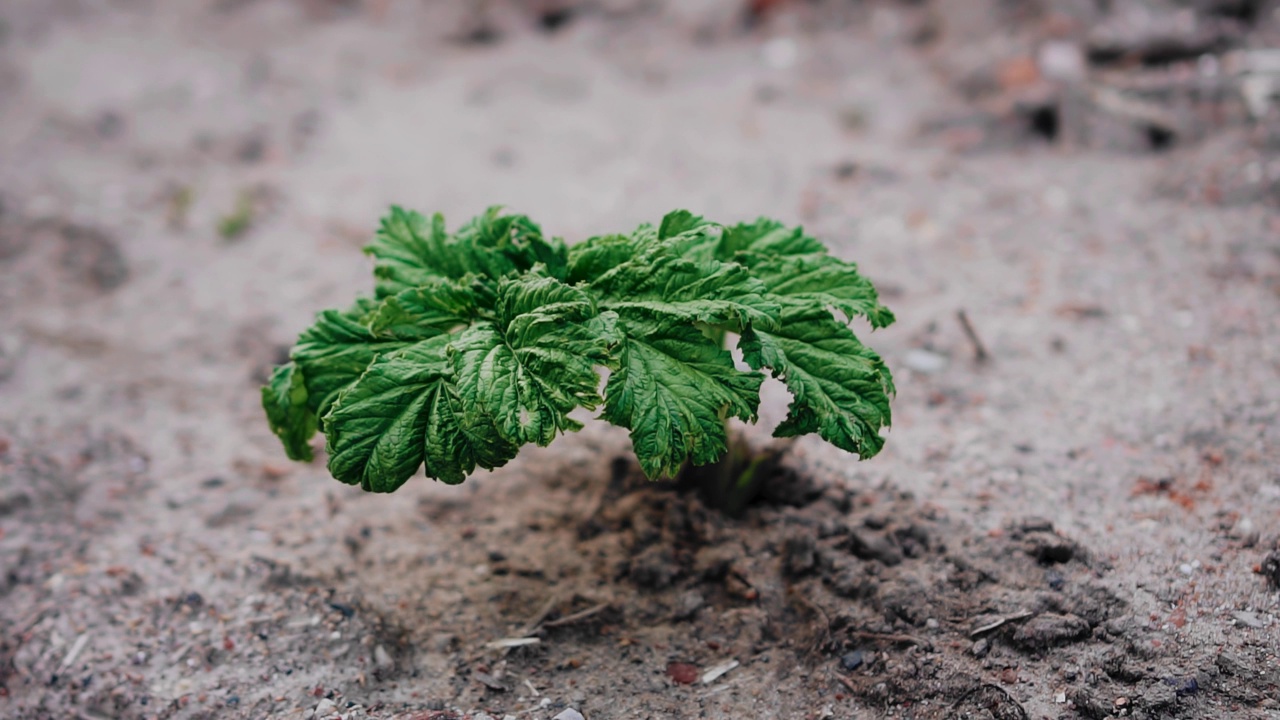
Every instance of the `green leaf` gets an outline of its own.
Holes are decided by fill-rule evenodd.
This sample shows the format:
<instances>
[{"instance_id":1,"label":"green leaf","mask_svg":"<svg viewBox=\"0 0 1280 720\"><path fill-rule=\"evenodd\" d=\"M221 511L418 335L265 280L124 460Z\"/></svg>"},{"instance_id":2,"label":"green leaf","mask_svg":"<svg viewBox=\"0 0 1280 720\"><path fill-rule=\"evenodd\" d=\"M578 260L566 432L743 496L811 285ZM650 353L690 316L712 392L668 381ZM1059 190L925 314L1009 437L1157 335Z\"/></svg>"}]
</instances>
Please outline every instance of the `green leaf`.
<instances>
[{"instance_id":1,"label":"green leaf","mask_svg":"<svg viewBox=\"0 0 1280 720\"><path fill-rule=\"evenodd\" d=\"M433 278L421 286L408 289L386 298L360 321L373 336L380 339L421 340L454 331L460 325L468 323L480 309L475 291L461 283Z\"/></svg>"},{"instance_id":2,"label":"green leaf","mask_svg":"<svg viewBox=\"0 0 1280 720\"><path fill-rule=\"evenodd\" d=\"M647 238L639 234L627 235L609 235L593 237L570 247L568 251L568 267L566 281L571 284L576 284L593 281L610 270L633 259L642 247L646 246L656 238L651 226L642 226L641 230L646 230L652 237Z\"/></svg>"},{"instance_id":3,"label":"green leaf","mask_svg":"<svg viewBox=\"0 0 1280 720\"><path fill-rule=\"evenodd\" d=\"M595 304L585 292L550 278L529 277L503 282L499 289L496 321L477 323L462 333L453 345L453 360L458 386L464 404L493 417L500 434L510 443L548 445L559 432L576 431L582 426L568 415L576 407L594 408L599 404L597 366L610 364L609 338L602 327L587 322L597 315Z\"/></svg>"},{"instance_id":4,"label":"green leaf","mask_svg":"<svg viewBox=\"0 0 1280 720\"><path fill-rule=\"evenodd\" d=\"M292 361L275 369L269 382L262 390L262 402L272 430L281 440L290 459L310 460L313 455L307 442L321 425L320 419L338 392L355 382L378 354L403 347L405 343L399 340L375 338L361 321L376 309L377 304L370 300L362 300L346 311L329 310L319 314L315 323L301 334L290 355Z\"/></svg>"},{"instance_id":5,"label":"green leaf","mask_svg":"<svg viewBox=\"0 0 1280 720\"><path fill-rule=\"evenodd\" d=\"M850 318L857 316L865 317L875 329L885 327L895 321L892 312L879 303L877 292L871 282L858 273L857 265L826 255L780 257L751 253L740 253L738 259L749 268L753 276L761 280L771 293L818 307L835 307Z\"/></svg>"},{"instance_id":6,"label":"green leaf","mask_svg":"<svg viewBox=\"0 0 1280 720\"><path fill-rule=\"evenodd\" d=\"M569 267L565 278L568 283L595 282L612 269L629 262L650 262L648 256L655 252L692 261L712 261L717 259L716 254L725 228L682 210L667 214L658 229L649 224L641 224L631 235L609 235L593 237L568 249Z\"/></svg>"},{"instance_id":7,"label":"green leaf","mask_svg":"<svg viewBox=\"0 0 1280 720\"><path fill-rule=\"evenodd\" d=\"M461 482L477 466L493 469L512 459L517 448L503 440L488 417L467 412L451 380L452 372L447 349L453 337L442 335L379 357L357 381L341 393L324 419L330 472L337 480L376 492L390 492L398 488L426 462L428 475L449 483Z\"/></svg>"},{"instance_id":8,"label":"green leaf","mask_svg":"<svg viewBox=\"0 0 1280 720\"><path fill-rule=\"evenodd\" d=\"M392 206L371 243L363 249L375 258L374 274L377 279L377 296L381 298L418 287L435 278L459 278L467 272L463 259L455 247L451 247L443 216L436 213L430 222L420 213Z\"/></svg>"},{"instance_id":9,"label":"green leaf","mask_svg":"<svg viewBox=\"0 0 1280 720\"><path fill-rule=\"evenodd\" d=\"M827 250L823 243L807 235L799 227L789 228L775 220L761 218L752 223L742 223L728 229L724 234L717 253L719 259L725 261L734 260L739 252L751 252L776 256L788 256L818 254L825 254Z\"/></svg>"},{"instance_id":10,"label":"green leaf","mask_svg":"<svg viewBox=\"0 0 1280 720\"><path fill-rule=\"evenodd\" d=\"M544 266L547 274L558 279L564 279L567 271L567 249L560 238L545 239L539 226L523 215L502 215L500 206L493 206L458 230L457 239L460 246L467 248L477 273L495 280L515 272L525 272L537 265Z\"/></svg>"},{"instance_id":11,"label":"green leaf","mask_svg":"<svg viewBox=\"0 0 1280 720\"><path fill-rule=\"evenodd\" d=\"M516 456L519 448L501 436L490 417L483 415L469 415L455 385L442 381L430 386L425 407L428 420L423 441L425 470L427 476L449 484L459 484L478 467L491 470L504 465Z\"/></svg>"},{"instance_id":12,"label":"green leaf","mask_svg":"<svg viewBox=\"0 0 1280 720\"><path fill-rule=\"evenodd\" d=\"M724 421L729 415L753 422L756 416L762 374L736 370L730 353L711 341L694 326L677 320L625 320L626 339L620 351L618 366L607 383L603 419L630 430L633 445L643 471L650 478L674 476L686 460L702 465L717 460L727 451L728 443Z\"/></svg>"},{"instance_id":13,"label":"green leaf","mask_svg":"<svg viewBox=\"0 0 1280 720\"><path fill-rule=\"evenodd\" d=\"M276 367L267 385L262 388L262 403L268 417L270 428L282 441L289 459L309 461L314 457L308 442L317 430L317 417L308 404L308 392L301 372L296 363L291 362Z\"/></svg>"},{"instance_id":14,"label":"green leaf","mask_svg":"<svg viewBox=\"0 0 1280 720\"><path fill-rule=\"evenodd\" d=\"M470 274L494 281L506 276L526 272L541 263L552 277L563 278L567 271L567 250L560 239L545 240L538 226L523 215L502 215L500 208L494 207L466 224L452 237L447 233L443 217L437 213L430 222L419 213L394 207L383 220L379 232L364 250L375 258L376 295L382 298L421 286L436 278L459 280Z\"/></svg>"},{"instance_id":15,"label":"green leaf","mask_svg":"<svg viewBox=\"0 0 1280 720\"><path fill-rule=\"evenodd\" d=\"M330 310L322 312L313 325L301 334L291 353L291 359L301 371L308 393L308 407L319 417L323 417L329 405L339 392L357 380L378 355L396 350L405 346L408 342L395 338L377 338L361 321L373 310L365 303L345 312Z\"/></svg>"},{"instance_id":16,"label":"green leaf","mask_svg":"<svg viewBox=\"0 0 1280 720\"><path fill-rule=\"evenodd\" d=\"M678 210L667 214L663 219L659 227L657 235L658 239L667 239L706 226L713 224L701 217L693 214L687 210Z\"/></svg>"},{"instance_id":17,"label":"green leaf","mask_svg":"<svg viewBox=\"0 0 1280 720\"><path fill-rule=\"evenodd\" d=\"M589 286L600 300L602 307L615 311L623 318L664 318L727 328L737 332L753 322L771 327L777 312L777 302L767 297L767 288L741 265L710 260L690 260L678 254L679 245L664 243L605 273Z\"/></svg>"},{"instance_id":18,"label":"green leaf","mask_svg":"<svg viewBox=\"0 0 1280 720\"><path fill-rule=\"evenodd\" d=\"M803 300L783 301L781 321L777 329L767 331L750 328L742 335L739 346L748 365L756 369L768 368L787 385L793 397L787 417L775 431L775 436L786 437L817 432L825 440L864 459L875 456L884 444L880 429L889 426L891 419L889 397L894 391L891 375L879 356L861 343L847 326L833 318L829 310Z\"/></svg>"}]
</instances>

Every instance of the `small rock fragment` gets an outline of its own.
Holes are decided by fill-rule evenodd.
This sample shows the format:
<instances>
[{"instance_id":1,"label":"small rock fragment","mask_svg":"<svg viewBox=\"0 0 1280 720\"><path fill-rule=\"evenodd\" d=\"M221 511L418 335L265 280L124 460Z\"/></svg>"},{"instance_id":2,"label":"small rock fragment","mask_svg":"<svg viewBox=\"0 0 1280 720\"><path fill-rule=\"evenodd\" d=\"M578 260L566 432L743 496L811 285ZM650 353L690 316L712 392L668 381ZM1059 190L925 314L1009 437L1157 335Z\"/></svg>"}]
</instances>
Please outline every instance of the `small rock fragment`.
<instances>
[{"instance_id":1,"label":"small rock fragment","mask_svg":"<svg viewBox=\"0 0 1280 720\"><path fill-rule=\"evenodd\" d=\"M1255 629L1260 629L1266 626L1263 620L1257 613L1242 611L1236 611L1232 613L1233 619L1240 625Z\"/></svg>"},{"instance_id":2,"label":"small rock fragment","mask_svg":"<svg viewBox=\"0 0 1280 720\"><path fill-rule=\"evenodd\" d=\"M553 720L585 720L584 716L577 710L572 708L567 708L555 716L554 716Z\"/></svg>"},{"instance_id":3,"label":"small rock fragment","mask_svg":"<svg viewBox=\"0 0 1280 720\"><path fill-rule=\"evenodd\" d=\"M1177 695L1174 688L1164 683L1154 683L1145 689L1140 700L1142 705L1153 711L1161 711L1174 705L1177 701Z\"/></svg>"},{"instance_id":4,"label":"small rock fragment","mask_svg":"<svg viewBox=\"0 0 1280 720\"><path fill-rule=\"evenodd\" d=\"M693 684L699 679L700 673L697 667L689 663L677 662L668 663L666 670L666 675L679 684Z\"/></svg>"},{"instance_id":5,"label":"small rock fragment","mask_svg":"<svg viewBox=\"0 0 1280 720\"><path fill-rule=\"evenodd\" d=\"M1245 672L1248 665L1244 660L1237 655L1229 652L1223 652L1216 659L1215 664L1220 671L1228 675L1239 675Z\"/></svg>"},{"instance_id":6,"label":"small rock fragment","mask_svg":"<svg viewBox=\"0 0 1280 720\"><path fill-rule=\"evenodd\" d=\"M705 599L699 591L691 589L682 593L677 599L675 608L673 614L673 619L678 620L685 620L693 617L705 605Z\"/></svg>"},{"instance_id":7,"label":"small rock fragment","mask_svg":"<svg viewBox=\"0 0 1280 720\"><path fill-rule=\"evenodd\" d=\"M977 658L983 658L990 652L990 643L986 638L975 641L969 651Z\"/></svg>"},{"instance_id":8,"label":"small rock fragment","mask_svg":"<svg viewBox=\"0 0 1280 720\"><path fill-rule=\"evenodd\" d=\"M865 662L865 653L861 650L855 650L841 656L840 661L841 668L847 671L854 671L861 667Z\"/></svg>"},{"instance_id":9,"label":"small rock fragment","mask_svg":"<svg viewBox=\"0 0 1280 720\"><path fill-rule=\"evenodd\" d=\"M1174 677L1165 678L1163 682L1174 690L1175 694L1179 697L1183 697L1193 695L1199 692L1200 688L1199 680L1194 676L1180 678Z\"/></svg>"},{"instance_id":10,"label":"small rock fragment","mask_svg":"<svg viewBox=\"0 0 1280 720\"><path fill-rule=\"evenodd\" d=\"M380 644L375 647L374 654L374 661L377 668L385 670L393 669L395 666L395 662L383 645Z\"/></svg>"},{"instance_id":11,"label":"small rock fragment","mask_svg":"<svg viewBox=\"0 0 1280 720\"><path fill-rule=\"evenodd\" d=\"M1280 589L1280 548L1269 553L1260 565L1261 573L1273 589Z\"/></svg>"},{"instance_id":12,"label":"small rock fragment","mask_svg":"<svg viewBox=\"0 0 1280 720\"><path fill-rule=\"evenodd\" d=\"M904 558L900 549L886 537L878 536L869 536L855 531L850 533L849 546L850 551L857 557L864 560L876 560L887 566L892 566L900 564Z\"/></svg>"}]
</instances>

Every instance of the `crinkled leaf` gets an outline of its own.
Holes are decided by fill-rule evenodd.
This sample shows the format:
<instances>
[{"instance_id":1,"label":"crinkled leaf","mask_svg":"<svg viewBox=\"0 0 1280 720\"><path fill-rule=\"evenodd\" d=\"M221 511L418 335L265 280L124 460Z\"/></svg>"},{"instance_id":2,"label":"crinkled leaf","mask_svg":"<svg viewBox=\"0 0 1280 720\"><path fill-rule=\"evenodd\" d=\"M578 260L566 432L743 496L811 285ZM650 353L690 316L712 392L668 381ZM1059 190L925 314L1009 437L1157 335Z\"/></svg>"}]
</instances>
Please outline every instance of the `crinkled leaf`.
<instances>
[{"instance_id":1,"label":"crinkled leaf","mask_svg":"<svg viewBox=\"0 0 1280 720\"><path fill-rule=\"evenodd\" d=\"M479 309L475 291L461 283L433 278L420 287L407 289L385 299L361 321L374 336L381 339L420 340L451 332L471 320Z\"/></svg>"},{"instance_id":2,"label":"crinkled leaf","mask_svg":"<svg viewBox=\"0 0 1280 720\"><path fill-rule=\"evenodd\" d=\"M649 238L641 237L636 234L630 235L607 235L593 237L570 247L568 251L568 267L566 281L572 284L593 281L610 270L633 259L641 248L656 239L651 226L646 226L649 234L654 236Z\"/></svg>"},{"instance_id":3,"label":"crinkled leaf","mask_svg":"<svg viewBox=\"0 0 1280 720\"><path fill-rule=\"evenodd\" d=\"M339 480L375 492L390 492L401 486L426 461L428 475L450 483L460 482L477 467L499 467L515 455L516 449L498 434L487 416L467 412L458 398L447 351L452 336L442 335L379 357L357 381L341 393L324 419L330 473Z\"/></svg>"},{"instance_id":4,"label":"crinkled leaf","mask_svg":"<svg viewBox=\"0 0 1280 720\"><path fill-rule=\"evenodd\" d=\"M742 253L737 257L773 294L809 303L816 307L835 307L848 317L861 316L866 318L874 328L885 327L894 321L894 315L878 301L878 294L871 282L859 273L856 265L827 255L814 255L791 257L768 256L756 253Z\"/></svg>"},{"instance_id":5,"label":"crinkled leaf","mask_svg":"<svg viewBox=\"0 0 1280 720\"><path fill-rule=\"evenodd\" d=\"M626 338L620 350L618 366L606 384L604 420L629 429L633 445L643 471L650 478L673 476L687 459L698 465L716 461L728 448L724 420L730 416L754 421L759 402L760 374L736 370L730 353L711 341L694 326L680 321L624 320Z\"/></svg>"},{"instance_id":6,"label":"crinkled leaf","mask_svg":"<svg viewBox=\"0 0 1280 720\"><path fill-rule=\"evenodd\" d=\"M499 206L493 206L458 230L457 242L470 250L478 273L495 280L515 272L524 272L542 264L547 275L564 280L567 270L567 248L560 238L544 239L540 227L524 215L503 215Z\"/></svg>"},{"instance_id":7,"label":"crinkled leaf","mask_svg":"<svg viewBox=\"0 0 1280 720\"><path fill-rule=\"evenodd\" d=\"M500 208L494 207L467 223L452 236L447 233L443 217L437 213L430 222L419 213L394 207L383 221L375 238L364 250L375 258L376 295L381 298L421 286L435 278L461 279L470 274L494 281L512 274L526 272L541 263L552 277L564 278L567 270L567 251L561 239L544 239L539 227L524 215L503 215Z\"/></svg>"},{"instance_id":8,"label":"crinkled leaf","mask_svg":"<svg viewBox=\"0 0 1280 720\"><path fill-rule=\"evenodd\" d=\"M595 408L599 402L596 366L610 363L607 328L587 322L596 315L595 304L585 292L550 278L529 277L500 285L496 321L472 324L453 344L453 365L463 403L493 417L499 432L511 443L548 445L559 432L579 430L582 425L568 416L575 407Z\"/></svg>"},{"instance_id":9,"label":"crinkled leaf","mask_svg":"<svg viewBox=\"0 0 1280 720\"><path fill-rule=\"evenodd\" d=\"M666 322L678 320L728 328L736 331L752 323L772 326L777 310L776 302L766 296L766 287L741 265L710 260L689 260L674 252L672 246L663 244L609 271L592 283L590 289L600 300L602 307L613 310L625 318L664 318Z\"/></svg>"},{"instance_id":10,"label":"crinkled leaf","mask_svg":"<svg viewBox=\"0 0 1280 720\"><path fill-rule=\"evenodd\" d=\"M667 239L696 229L705 226L714 225L700 216L695 215L687 210L677 210L667 214L663 219L659 227L657 235L658 239Z\"/></svg>"},{"instance_id":11,"label":"crinkled leaf","mask_svg":"<svg viewBox=\"0 0 1280 720\"><path fill-rule=\"evenodd\" d=\"M420 213L393 206L384 218L375 237L363 250L375 258L376 293L381 298L415 288L434 278L460 278L468 272L463 257L451 243L447 233L443 216L437 213L429 221Z\"/></svg>"},{"instance_id":12,"label":"crinkled leaf","mask_svg":"<svg viewBox=\"0 0 1280 720\"><path fill-rule=\"evenodd\" d=\"M396 350L406 345L406 341L395 338L377 338L361 321L372 309L363 304L347 312L331 310L322 312L313 325L301 334L291 353L291 359L301 370L308 393L308 405L318 417L323 417L329 405L339 392L355 381L378 355Z\"/></svg>"},{"instance_id":13,"label":"crinkled leaf","mask_svg":"<svg viewBox=\"0 0 1280 720\"><path fill-rule=\"evenodd\" d=\"M570 283L594 282L611 270L630 261L649 262L648 255L655 252L694 261L716 260L724 228L684 210L680 210L668 214L656 230L651 224L641 224L631 235L609 235L593 237L568 249L569 266L565 280Z\"/></svg>"},{"instance_id":14,"label":"crinkled leaf","mask_svg":"<svg viewBox=\"0 0 1280 720\"><path fill-rule=\"evenodd\" d=\"M290 355L292 361L275 369L268 384L262 389L262 402L273 431L281 440L290 458L309 460L312 452L306 443L322 424L320 420L338 392L355 382L379 353L389 352L404 346L405 342L392 338L377 338L361 323L378 305L371 300L362 300L347 311L328 310L319 314L315 323L301 334Z\"/></svg>"},{"instance_id":15,"label":"crinkled leaf","mask_svg":"<svg viewBox=\"0 0 1280 720\"><path fill-rule=\"evenodd\" d=\"M777 221L765 218L761 218L752 223L744 223L728 228L724 234L717 252L717 258L726 261L733 260L740 252L751 252L779 256L787 256L817 254L825 254L827 250L823 243L803 232L801 227L790 228Z\"/></svg>"},{"instance_id":16,"label":"crinkled leaf","mask_svg":"<svg viewBox=\"0 0 1280 720\"><path fill-rule=\"evenodd\" d=\"M743 333L739 346L747 363L757 369L767 368L785 383L793 397L787 417L774 432L779 438L817 432L825 440L864 459L876 455L885 443L879 431L891 423L889 399L894 390L890 373L879 356L860 342L848 327L833 318L829 310L805 301L785 300L778 329L766 331L752 328Z\"/></svg>"},{"instance_id":17,"label":"crinkled leaf","mask_svg":"<svg viewBox=\"0 0 1280 720\"><path fill-rule=\"evenodd\" d=\"M301 372L296 363L290 362L275 368L269 381L262 389L262 402L268 418L271 430L280 438L290 459L308 461L313 458L313 452L308 442L317 430L317 417L308 404L308 392Z\"/></svg>"},{"instance_id":18,"label":"crinkled leaf","mask_svg":"<svg viewBox=\"0 0 1280 720\"><path fill-rule=\"evenodd\" d=\"M519 448L501 436L491 418L486 415L469 415L455 385L442 381L433 385L428 391L429 396L425 406L428 420L423 444L426 475L449 484L460 484L477 467L492 469L503 466L516 455Z\"/></svg>"}]
</instances>

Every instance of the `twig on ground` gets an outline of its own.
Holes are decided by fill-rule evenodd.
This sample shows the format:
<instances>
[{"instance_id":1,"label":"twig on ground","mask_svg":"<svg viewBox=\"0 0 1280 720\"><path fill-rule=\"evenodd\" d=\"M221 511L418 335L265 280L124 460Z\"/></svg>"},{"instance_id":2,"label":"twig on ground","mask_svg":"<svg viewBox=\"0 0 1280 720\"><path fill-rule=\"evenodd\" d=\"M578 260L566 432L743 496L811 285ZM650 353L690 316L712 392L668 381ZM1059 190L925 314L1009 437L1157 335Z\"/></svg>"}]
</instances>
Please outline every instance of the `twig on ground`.
<instances>
[{"instance_id":1,"label":"twig on ground","mask_svg":"<svg viewBox=\"0 0 1280 720\"><path fill-rule=\"evenodd\" d=\"M979 363L985 363L990 357L990 356L967 315L965 309L959 309L956 314L963 331L973 347L975 355L975 361Z\"/></svg>"},{"instance_id":2,"label":"twig on ground","mask_svg":"<svg viewBox=\"0 0 1280 720\"><path fill-rule=\"evenodd\" d=\"M572 624L591 617L609 608L611 603L602 603L586 609L554 620L543 622L541 628L554 628Z\"/></svg>"},{"instance_id":3,"label":"twig on ground","mask_svg":"<svg viewBox=\"0 0 1280 720\"><path fill-rule=\"evenodd\" d=\"M1002 617L971 630L969 635L971 639L995 630L1008 623L1023 620L1032 617L1035 613L1031 611L1022 611L1014 614Z\"/></svg>"},{"instance_id":4,"label":"twig on ground","mask_svg":"<svg viewBox=\"0 0 1280 720\"><path fill-rule=\"evenodd\" d=\"M513 648L541 644L541 639L533 637L504 638L486 643L484 647L491 649L496 649L505 650Z\"/></svg>"}]
</instances>

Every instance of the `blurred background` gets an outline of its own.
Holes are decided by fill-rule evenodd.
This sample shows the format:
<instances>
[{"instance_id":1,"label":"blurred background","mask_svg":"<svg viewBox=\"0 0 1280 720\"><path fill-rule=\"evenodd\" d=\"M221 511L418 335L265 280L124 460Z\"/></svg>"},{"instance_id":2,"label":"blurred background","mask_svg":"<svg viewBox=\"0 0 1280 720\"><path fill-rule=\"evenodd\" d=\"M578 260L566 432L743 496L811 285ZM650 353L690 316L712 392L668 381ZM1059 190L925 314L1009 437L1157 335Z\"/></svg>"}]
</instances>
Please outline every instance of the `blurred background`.
<instances>
[{"instance_id":1,"label":"blurred background","mask_svg":"<svg viewBox=\"0 0 1280 720\"><path fill-rule=\"evenodd\" d=\"M1275 673L1277 596L1263 580L1280 516L1280 2L1250 0L0 0L0 639L0 714L9 717L332 717L351 702L377 718L411 712L583 710L592 719L628 710L665 717L820 717L835 691L884 707L887 695L840 686L829 657L795 675L769 669L769 631L743 641L732 692L681 695L660 680L668 659L717 660L688 625L664 625L671 609L624 610L616 623L650 653L635 661L575 635L524 664L484 666L500 689L471 677L482 642L517 631L546 597L541 583L572 577L606 595L619 576L586 556L573 520L627 444L625 433L594 427L456 489L412 483L392 498L367 496L329 480L322 465L287 464L258 407L258 385L315 313L370 289L363 246L388 204L444 213L452 228L493 203L527 215L568 242L653 221L679 207L727 224L764 215L803 225L876 282L900 322L868 338L899 379L894 427L883 455L861 464L818 442L801 442L795 457L824 481L903 502L931 518L953 517L951 548L977 546L1013 527L1049 528L1093 544L1083 576L1104 577L1142 628L1150 675L1096 670L1105 692L1083 685L1104 651L983 659L963 629L933 657L1009 687L1034 716L1104 717L1119 700L1173 692L1162 679L1223 667L1217 648L1234 648L1236 666ZM1213 705L1148 704L1159 717L1221 717L1275 710L1275 676L1213 684ZM976 610L943 602L893 631L948 633L948 617ZM767 425L785 413L786 396L774 384L761 411ZM1022 593L1051 581L1037 568L1018 576ZM937 684L902 690L906 699L947 697Z\"/></svg>"}]
</instances>

